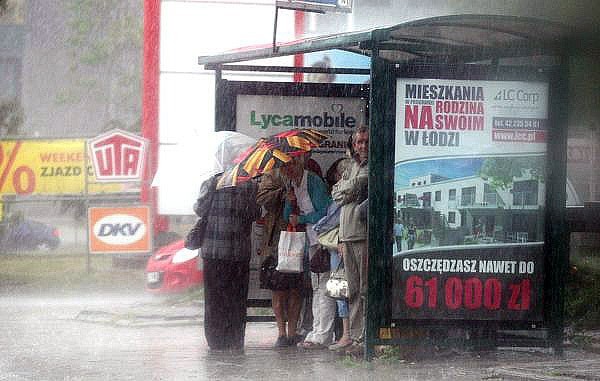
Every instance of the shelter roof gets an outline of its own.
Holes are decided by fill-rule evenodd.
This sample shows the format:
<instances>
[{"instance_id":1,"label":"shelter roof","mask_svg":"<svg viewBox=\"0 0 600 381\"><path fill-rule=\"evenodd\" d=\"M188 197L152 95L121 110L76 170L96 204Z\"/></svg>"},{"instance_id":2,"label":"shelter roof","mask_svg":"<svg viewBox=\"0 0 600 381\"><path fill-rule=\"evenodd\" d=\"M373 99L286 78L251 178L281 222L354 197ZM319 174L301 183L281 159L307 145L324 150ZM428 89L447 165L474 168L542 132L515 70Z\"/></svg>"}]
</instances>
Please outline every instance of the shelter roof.
<instances>
[{"instance_id":1,"label":"shelter roof","mask_svg":"<svg viewBox=\"0 0 600 381\"><path fill-rule=\"evenodd\" d=\"M494 15L470 15L445 16L416 20L391 26L355 32L349 32L299 40L283 43L242 48L216 55L198 57L198 64L210 67L216 65L335 49L340 49L371 56L373 47L377 47L380 56L393 63L467 63L499 58L544 55L554 55L562 49L563 39L572 35L572 30L565 25L547 20L525 17Z\"/></svg>"}]
</instances>

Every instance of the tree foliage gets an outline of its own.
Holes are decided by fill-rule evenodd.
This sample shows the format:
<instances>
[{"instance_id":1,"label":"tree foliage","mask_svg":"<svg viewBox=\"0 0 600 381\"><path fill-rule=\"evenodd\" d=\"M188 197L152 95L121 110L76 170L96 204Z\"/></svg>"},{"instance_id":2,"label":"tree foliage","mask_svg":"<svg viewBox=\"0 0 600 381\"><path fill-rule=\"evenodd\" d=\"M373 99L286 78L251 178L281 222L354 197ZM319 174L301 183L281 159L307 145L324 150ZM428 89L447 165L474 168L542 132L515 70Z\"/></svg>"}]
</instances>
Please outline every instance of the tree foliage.
<instances>
[{"instance_id":1,"label":"tree foliage","mask_svg":"<svg viewBox=\"0 0 600 381\"><path fill-rule=\"evenodd\" d=\"M25 0L0 0L0 24L21 24L24 22L24 18Z\"/></svg>"},{"instance_id":2,"label":"tree foliage","mask_svg":"<svg viewBox=\"0 0 600 381\"><path fill-rule=\"evenodd\" d=\"M58 95L57 101L64 104L81 102L88 97L106 103L106 124L119 123L124 130L137 131L141 110L142 51L143 41L142 27L143 17L143 0L68 0L65 4L68 17L67 24L68 49L72 57L70 69L75 82L72 87Z\"/></svg>"},{"instance_id":3,"label":"tree foliage","mask_svg":"<svg viewBox=\"0 0 600 381\"><path fill-rule=\"evenodd\" d=\"M485 159L480 170L479 175L483 178L489 180L491 186L495 188L506 189L510 187L515 179L529 174L532 178L543 182L545 178L545 157L541 156L530 156L526 157L497 157Z\"/></svg>"},{"instance_id":4,"label":"tree foliage","mask_svg":"<svg viewBox=\"0 0 600 381\"><path fill-rule=\"evenodd\" d=\"M15 99L6 101L0 103L0 136L15 136L22 133L21 128L24 121L24 112L21 103Z\"/></svg>"}]
</instances>

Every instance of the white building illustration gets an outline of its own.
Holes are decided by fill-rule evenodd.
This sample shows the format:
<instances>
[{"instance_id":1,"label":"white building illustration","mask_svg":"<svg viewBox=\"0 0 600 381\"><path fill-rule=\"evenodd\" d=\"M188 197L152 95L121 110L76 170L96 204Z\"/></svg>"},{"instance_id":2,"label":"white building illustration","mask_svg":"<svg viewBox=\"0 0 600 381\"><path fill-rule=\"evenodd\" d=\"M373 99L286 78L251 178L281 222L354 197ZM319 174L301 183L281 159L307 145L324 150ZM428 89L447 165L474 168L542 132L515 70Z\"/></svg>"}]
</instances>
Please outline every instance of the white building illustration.
<instances>
[{"instance_id":1,"label":"white building illustration","mask_svg":"<svg viewBox=\"0 0 600 381\"><path fill-rule=\"evenodd\" d=\"M545 202L545 187L543 182L527 173L522 178L514 178L510 186L502 189L491 185L491 181L476 175L450 179L441 175L430 173L422 176L411 178L408 187L396 189L395 195L396 215L404 225L414 223L420 231L419 240L434 246L465 243L469 240L474 243L491 242L522 242L543 240L543 206Z\"/></svg>"}]
</instances>

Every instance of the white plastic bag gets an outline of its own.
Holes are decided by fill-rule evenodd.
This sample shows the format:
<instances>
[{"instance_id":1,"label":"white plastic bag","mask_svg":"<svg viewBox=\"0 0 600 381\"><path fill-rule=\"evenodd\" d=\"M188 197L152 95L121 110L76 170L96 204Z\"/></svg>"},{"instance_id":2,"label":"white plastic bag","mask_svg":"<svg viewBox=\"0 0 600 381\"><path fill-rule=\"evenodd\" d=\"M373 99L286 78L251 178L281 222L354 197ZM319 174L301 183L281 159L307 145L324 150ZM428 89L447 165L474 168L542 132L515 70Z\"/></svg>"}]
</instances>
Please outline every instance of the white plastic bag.
<instances>
[{"instance_id":1,"label":"white plastic bag","mask_svg":"<svg viewBox=\"0 0 600 381\"><path fill-rule=\"evenodd\" d=\"M299 232L281 231L278 247L278 262L276 270L280 272L289 273L299 273L303 271L303 260L306 241L306 232Z\"/></svg>"}]
</instances>

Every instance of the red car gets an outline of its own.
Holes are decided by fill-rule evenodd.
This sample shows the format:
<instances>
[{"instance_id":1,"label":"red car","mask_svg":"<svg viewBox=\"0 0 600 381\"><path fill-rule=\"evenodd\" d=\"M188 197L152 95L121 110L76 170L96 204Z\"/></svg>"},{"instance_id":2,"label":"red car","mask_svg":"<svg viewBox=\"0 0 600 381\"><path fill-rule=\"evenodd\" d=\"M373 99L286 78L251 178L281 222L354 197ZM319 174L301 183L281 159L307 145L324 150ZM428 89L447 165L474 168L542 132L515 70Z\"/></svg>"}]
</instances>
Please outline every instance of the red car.
<instances>
[{"instance_id":1,"label":"red car","mask_svg":"<svg viewBox=\"0 0 600 381\"><path fill-rule=\"evenodd\" d=\"M149 258L146 267L146 290L153 293L172 293L184 291L202 284L203 278L202 270L198 268L198 261L203 262L199 259L198 250L189 250L184 247L184 240L179 240L161 248Z\"/></svg>"}]
</instances>

